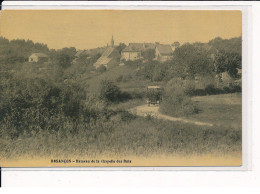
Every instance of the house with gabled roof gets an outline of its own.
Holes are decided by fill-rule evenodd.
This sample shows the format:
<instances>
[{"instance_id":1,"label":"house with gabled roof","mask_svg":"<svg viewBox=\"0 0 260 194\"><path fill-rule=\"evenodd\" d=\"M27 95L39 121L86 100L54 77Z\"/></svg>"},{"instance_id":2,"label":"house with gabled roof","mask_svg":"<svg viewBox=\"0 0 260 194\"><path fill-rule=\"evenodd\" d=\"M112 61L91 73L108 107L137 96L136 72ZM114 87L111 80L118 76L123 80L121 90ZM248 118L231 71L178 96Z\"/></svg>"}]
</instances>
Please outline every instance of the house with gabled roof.
<instances>
[{"instance_id":1,"label":"house with gabled roof","mask_svg":"<svg viewBox=\"0 0 260 194\"><path fill-rule=\"evenodd\" d=\"M155 50L155 59L161 62L166 62L164 61L171 60L173 57L173 53L175 49L175 48L170 45L166 44L157 44Z\"/></svg>"},{"instance_id":2,"label":"house with gabled roof","mask_svg":"<svg viewBox=\"0 0 260 194\"><path fill-rule=\"evenodd\" d=\"M118 50L114 47L114 43L113 36L112 37L111 43L103 53L99 59L94 63L94 67L97 69L102 66L106 66L104 67L109 68L111 67L119 64L121 55L120 54Z\"/></svg>"},{"instance_id":3,"label":"house with gabled roof","mask_svg":"<svg viewBox=\"0 0 260 194\"><path fill-rule=\"evenodd\" d=\"M37 63L46 62L50 59L49 58L46 54L42 53L33 53L29 56L28 61L29 62L35 62Z\"/></svg>"},{"instance_id":4,"label":"house with gabled roof","mask_svg":"<svg viewBox=\"0 0 260 194\"><path fill-rule=\"evenodd\" d=\"M142 59L142 52L149 49L155 49L155 44L153 43L129 43L129 45L122 50L121 55L121 60L132 61Z\"/></svg>"}]
</instances>

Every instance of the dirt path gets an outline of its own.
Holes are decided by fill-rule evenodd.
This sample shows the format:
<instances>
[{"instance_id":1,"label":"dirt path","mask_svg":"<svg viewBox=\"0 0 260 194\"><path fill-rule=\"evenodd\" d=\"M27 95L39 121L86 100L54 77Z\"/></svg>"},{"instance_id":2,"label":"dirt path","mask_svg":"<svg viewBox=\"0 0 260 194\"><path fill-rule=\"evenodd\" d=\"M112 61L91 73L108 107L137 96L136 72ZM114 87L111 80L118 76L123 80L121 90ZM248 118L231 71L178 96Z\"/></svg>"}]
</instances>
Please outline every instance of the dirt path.
<instances>
[{"instance_id":1,"label":"dirt path","mask_svg":"<svg viewBox=\"0 0 260 194\"><path fill-rule=\"evenodd\" d=\"M209 123L194 121L182 118L173 117L162 114L158 111L159 107L157 106L152 106L148 107L147 105L142 105L134 108L130 109L131 112L139 116L145 116L150 115L160 119L175 121L183 122L185 123L189 123L201 126L213 126L213 124Z\"/></svg>"}]
</instances>

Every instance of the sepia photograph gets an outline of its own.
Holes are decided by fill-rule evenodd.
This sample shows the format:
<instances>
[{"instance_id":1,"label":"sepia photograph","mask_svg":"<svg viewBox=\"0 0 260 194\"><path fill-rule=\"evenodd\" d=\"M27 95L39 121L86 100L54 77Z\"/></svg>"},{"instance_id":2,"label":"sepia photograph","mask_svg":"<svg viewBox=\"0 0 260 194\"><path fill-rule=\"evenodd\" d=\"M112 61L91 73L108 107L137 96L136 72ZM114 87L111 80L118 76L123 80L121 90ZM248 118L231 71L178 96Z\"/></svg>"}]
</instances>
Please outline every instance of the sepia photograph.
<instances>
[{"instance_id":1,"label":"sepia photograph","mask_svg":"<svg viewBox=\"0 0 260 194\"><path fill-rule=\"evenodd\" d=\"M2 167L157 167L214 166L242 166L242 11L238 10L2 10L0 16L0 161Z\"/></svg>"}]
</instances>

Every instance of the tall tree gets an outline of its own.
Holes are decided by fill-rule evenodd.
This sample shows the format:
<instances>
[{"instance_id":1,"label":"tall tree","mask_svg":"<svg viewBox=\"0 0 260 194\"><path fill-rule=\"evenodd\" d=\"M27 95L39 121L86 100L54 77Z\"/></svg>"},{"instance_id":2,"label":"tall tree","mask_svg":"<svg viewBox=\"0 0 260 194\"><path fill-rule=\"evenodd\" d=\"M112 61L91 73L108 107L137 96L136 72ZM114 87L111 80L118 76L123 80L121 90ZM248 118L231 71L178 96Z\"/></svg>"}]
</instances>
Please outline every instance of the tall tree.
<instances>
[{"instance_id":1,"label":"tall tree","mask_svg":"<svg viewBox=\"0 0 260 194\"><path fill-rule=\"evenodd\" d=\"M187 43L175 49L172 63L173 67L177 73L178 72L179 76L184 77L188 76L189 77L194 78L195 75L198 74L202 75L207 74L211 72L213 68L213 63L212 65L211 59L208 52L207 51L203 46L195 46L191 44Z\"/></svg>"},{"instance_id":2,"label":"tall tree","mask_svg":"<svg viewBox=\"0 0 260 194\"><path fill-rule=\"evenodd\" d=\"M177 41L175 41L172 45L173 47L178 48L180 45L181 44Z\"/></svg>"},{"instance_id":3,"label":"tall tree","mask_svg":"<svg viewBox=\"0 0 260 194\"><path fill-rule=\"evenodd\" d=\"M126 44L125 43L121 43L115 48L117 49L120 54L121 52L126 46Z\"/></svg>"},{"instance_id":4,"label":"tall tree","mask_svg":"<svg viewBox=\"0 0 260 194\"><path fill-rule=\"evenodd\" d=\"M237 68L241 69L242 63L242 58L240 54L239 53L231 52L227 52L223 50L220 50L216 56L216 63L217 73L228 72L230 76L235 78L237 75Z\"/></svg>"},{"instance_id":5,"label":"tall tree","mask_svg":"<svg viewBox=\"0 0 260 194\"><path fill-rule=\"evenodd\" d=\"M75 57L76 51L77 50L73 47L67 48L67 47L62 49L58 51L57 52L57 61L62 68L69 68L67 67L71 66L72 62Z\"/></svg>"}]
</instances>

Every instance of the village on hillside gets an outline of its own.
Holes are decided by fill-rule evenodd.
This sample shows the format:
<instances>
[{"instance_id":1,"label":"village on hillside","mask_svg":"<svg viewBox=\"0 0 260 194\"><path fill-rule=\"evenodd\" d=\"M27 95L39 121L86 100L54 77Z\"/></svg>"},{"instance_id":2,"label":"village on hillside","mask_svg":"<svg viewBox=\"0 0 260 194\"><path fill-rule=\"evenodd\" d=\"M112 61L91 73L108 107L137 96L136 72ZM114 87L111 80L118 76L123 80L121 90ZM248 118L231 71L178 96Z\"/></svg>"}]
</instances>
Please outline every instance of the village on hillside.
<instances>
[{"instance_id":1,"label":"village on hillside","mask_svg":"<svg viewBox=\"0 0 260 194\"><path fill-rule=\"evenodd\" d=\"M154 57L153 60L157 60L161 62L164 62L168 60L172 59L174 50L175 50L176 46L179 46L179 44L175 45L160 44L159 42L153 43L131 43L127 46L123 43L119 43L124 46L119 49L118 48L119 45L115 45L113 36L112 36L110 44L109 44L105 47L86 50L78 50L76 54L75 55L75 61L81 57L86 56L90 57L97 54L101 54L100 58L94 63L94 67L97 69L103 66L108 69L115 66L120 65L120 66L124 65L124 62L127 61L146 60L145 59L143 55L144 52L148 52L152 53L153 57Z\"/></svg>"},{"instance_id":2,"label":"village on hillside","mask_svg":"<svg viewBox=\"0 0 260 194\"><path fill-rule=\"evenodd\" d=\"M80 50L75 50L73 57L72 63L76 64L83 59L83 63L93 58L95 58L93 65L93 69L97 70L101 69L101 71L108 70L115 67L120 66L124 66L127 62L136 61L143 63L147 62L150 60L157 61L162 64L174 60L174 50L182 45L177 41L171 44L161 44L160 42L148 43L130 43L126 46L123 42L118 45L115 45L114 37L112 36L110 43L107 46L90 49ZM219 82L224 82L228 85L235 81L241 85L242 81L242 69L239 64L236 68L236 74L235 79L227 70L222 72L217 71L216 64L213 64L215 71L219 73L216 76L216 83L218 87ZM44 53L33 53L28 57L28 61L33 63L47 63L50 61L50 57ZM215 63L215 58L218 53L218 49L212 46L205 44L199 43L201 44L195 45L196 49L204 48L209 54L209 56L212 60L212 63ZM197 80L201 79L199 73L196 73L194 79Z\"/></svg>"}]
</instances>

